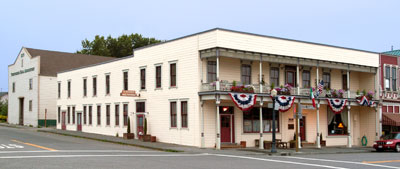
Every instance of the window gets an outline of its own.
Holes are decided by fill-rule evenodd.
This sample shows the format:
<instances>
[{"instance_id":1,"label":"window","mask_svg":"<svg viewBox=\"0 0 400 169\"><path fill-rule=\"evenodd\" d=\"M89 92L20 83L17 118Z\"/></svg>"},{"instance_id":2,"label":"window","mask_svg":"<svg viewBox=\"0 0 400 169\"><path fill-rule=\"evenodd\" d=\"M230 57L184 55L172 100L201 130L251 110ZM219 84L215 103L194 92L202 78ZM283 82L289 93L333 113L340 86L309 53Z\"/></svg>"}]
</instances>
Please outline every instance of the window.
<instances>
[{"instance_id":1,"label":"window","mask_svg":"<svg viewBox=\"0 0 400 169\"><path fill-rule=\"evenodd\" d=\"M217 81L216 72L216 61L208 61L207 64L207 79L208 83L210 83L216 81Z\"/></svg>"},{"instance_id":2,"label":"window","mask_svg":"<svg viewBox=\"0 0 400 169\"><path fill-rule=\"evenodd\" d=\"M331 88L330 83L331 78L330 77L330 73L328 73L324 72L322 76L324 84L324 88L330 89Z\"/></svg>"},{"instance_id":3,"label":"window","mask_svg":"<svg viewBox=\"0 0 400 169\"><path fill-rule=\"evenodd\" d=\"M136 112L143 113L145 113L145 102L136 102Z\"/></svg>"},{"instance_id":4,"label":"window","mask_svg":"<svg viewBox=\"0 0 400 169\"><path fill-rule=\"evenodd\" d=\"M395 80L397 80L396 76L397 77L396 71L396 67L392 67L392 91L398 91L396 90L397 86L397 81Z\"/></svg>"},{"instance_id":5,"label":"window","mask_svg":"<svg viewBox=\"0 0 400 169\"><path fill-rule=\"evenodd\" d=\"M347 74L343 74L342 77L342 86L343 90L347 91L348 90L347 85Z\"/></svg>"},{"instance_id":6,"label":"window","mask_svg":"<svg viewBox=\"0 0 400 169\"><path fill-rule=\"evenodd\" d=\"M87 107L89 108L89 113L88 111L89 115L89 125L92 125L92 118L93 120L92 111L92 106Z\"/></svg>"},{"instance_id":7,"label":"window","mask_svg":"<svg viewBox=\"0 0 400 169\"><path fill-rule=\"evenodd\" d=\"M124 126L127 126L128 124L128 104L123 104L123 114Z\"/></svg>"},{"instance_id":8,"label":"window","mask_svg":"<svg viewBox=\"0 0 400 169\"><path fill-rule=\"evenodd\" d=\"M21 67L23 67L23 63L24 63L22 58L21 61Z\"/></svg>"},{"instance_id":9,"label":"window","mask_svg":"<svg viewBox=\"0 0 400 169\"><path fill-rule=\"evenodd\" d=\"M68 81L68 98L72 97L71 96L71 81Z\"/></svg>"},{"instance_id":10,"label":"window","mask_svg":"<svg viewBox=\"0 0 400 169\"><path fill-rule=\"evenodd\" d=\"M161 66L157 66L156 69L156 88L161 88Z\"/></svg>"},{"instance_id":11,"label":"window","mask_svg":"<svg viewBox=\"0 0 400 169\"><path fill-rule=\"evenodd\" d=\"M86 97L87 95L87 79L85 79L87 78L83 79L83 96Z\"/></svg>"},{"instance_id":12,"label":"window","mask_svg":"<svg viewBox=\"0 0 400 169\"><path fill-rule=\"evenodd\" d=\"M29 111L32 111L32 100L30 100L29 103Z\"/></svg>"},{"instance_id":13,"label":"window","mask_svg":"<svg viewBox=\"0 0 400 169\"><path fill-rule=\"evenodd\" d=\"M243 84L251 84L251 65L246 64L242 64L241 71L241 80Z\"/></svg>"},{"instance_id":14,"label":"window","mask_svg":"<svg viewBox=\"0 0 400 169\"><path fill-rule=\"evenodd\" d=\"M275 67L271 67L270 72L270 82L272 86L272 83L275 87L279 86L279 68Z\"/></svg>"},{"instance_id":15,"label":"window","mask_svg":"<svg viewBox=\"0 0 400 169\"><path fill-rule=\"evenodd\" d=\"M87 122L87 106L83 106L83 118L84 118L83 122L86 126Z\"/></svg>"},{"instance_id":16,"label":"window","mask_svg":"<svg viewBox=\"0 0 400 169\"><path fill-rule=\"evenodd\" d=\"M187 128L188 126L188 102L186 101L182 101L181 104L181 127L183 128Z\"/></svg>"},{"instance_id":17,"label":"window","mask_svg":"<svg viewBox=\"0 0 400 169\"><path fill-rule=\"evenodd\" d=\"M29 90L32 90L33 88L33 79L29 79Z\"/></svg>"},{"instance_id":18,"label":"window","mask_svg":"<svg viewBox=\"0 0 400 169\"><path fill-rule=\"evenodd\" d=\"M123 86L124 84L123 89L124 90L128 90L128 72L126 71L124 72L123 73Z\"/></svg>"},{"instance_id":19,"label":"window","mask_svg":"<svg viewBox=\"0 0 400 169\"><path fill-rule=\"evenodd\" d=\"M58 123L60 123L61 109L61 107L58 107L58 116L57 120L58 118Z\"/></svg>"},{"instance_id":20,"label":"window","mask_svg":"<svg viewBox=\"0 0 400 169\"><path fill-rule=\"evenodd\" d=\"M170 86L172 87L176 87L176 63L172 63L171 65L170 63Z\"/></svg>"},{"instance_id":21,"label":"window","mask_svg":"<svg viewBox=\"0 0 400 169\"><path fill-rule=\"evenodd\" d=\"M119 126L119 104L118 104L116 105L115 106L115 126Z\"/></svg>"},{"instance_id":22,"label":"window","mask_svg":"<svg viewBox=\"0 0 400 169\"><path fill-rule=\"evenodd\" d=\"M67 116L68 124L70 124L70 107L67 107Z\"/></svg>"},{"instance_id":23,"label":"window","mask_svg":"<svg viewBox=\"0 0 400 169\"><path fill-rule=\"evenodd\" d=\"M97 125L101 125L101 106L99 105L97 105Z\"/></svg>"},{"instance_id":24,"label":"window","mask_svg":"<svg viewBox=\"0 0 400 169\"><path fill-rule=\"evenodd\" d=\"M260 130L260 125L259 108L254 108L247 112L243 112L243 131L246 133L258 133ZM272 126L273 118L272 113L273 109L267 108L262 108L263 110L263 132L265 133L272 132ZM275 113L275 123L276 131L279 131L279 113Z\"/></svg>"},{"instance_id":25,"label":"window","mask_svg":"<svg viewBox=\"0 0 400 169\"><path fill-rule=\"evenodd\" d=\"M97 77L93 77L93 96L97 96Z\"/></svg>"},{"instance_id":26,"label":"window","mask_svg":"<svg viewBox=\"0 0 400 169\"><path fill-rule=\"evenodd\" d=\"M337 114L333 113L330 109L326 110L328 111L327 115L328 125L328 135L347 135L348 117L348 112L346 106L340 114Z\"/></svg>"},{"instance_id":27,"label":"window","mask_svg":"<svg viewBox=\"0 0 400 169\"><path fill-rule=\"evenodd\" d=\"M303 70L302 75L303 88L310 88L310 71L306 70Z\"/></svg>"},{"instance_id":28,"label":"window","mask_svg":"<svg viewBox=\"0 0 400 169\"><path fill-rule=\"evenodd\" d=\"M58 82L58 98L61 98L61 82Z\"/></svg>"},{"instance_id":29,"label":"window","mask_svg":"<svg viewBox=\"0 0 400 169\"><path fill-rule=\"evenodd\" d=\"M15 82L13 82L12 87L12 91L14 94L15 90Z\"/></svg>"},{"instance_id":30,"label":"window","mask_svg":"<svg viewBox=\"0 0 400 169\"><path fill-rule=\"evenodd\" d=\"M105 80L106 86L106 95L109 95L110 93L110 75L106 75L105 77L106 81Z\"/></svg>"},{"instance_id":31,"label":"window","mask_svg":"<svg viewBox=\"0 0 400 169\"><path fill-rule=\"evenodd\" d=\"M110 125L110 105L106 105L106 125Z\"/></svg>"},{"instance_id":32,"label":"window","mask_svg":"<svg viewBox=\"0 0 400 169\"><path fill-rule=\"evenodd\" d=\"M72 123L75 124L75 113L76 115L75 111L75 107L76 106L72 107Z\"/></svg>"},{"instance_id":33,"label":"window","mask_svg":"<svg viewBox=\"0 0 400 169\"><path fill-rule=\"evenodd\" d=\"M146 69L141 69L140 72L140 80L141 88L142 90L146 89L146 76L145 78L146 74Z\"/></svg>"},{"instance_id":34,"label":"window","mask_svg":"<svg viewBox=\"0 0 400 169\"><path fill-rule=\"evenodd\" d=\"M170 102L170 117L171 127L177 127L177 107L176 102Z\"/></svg>"}]
</instances>

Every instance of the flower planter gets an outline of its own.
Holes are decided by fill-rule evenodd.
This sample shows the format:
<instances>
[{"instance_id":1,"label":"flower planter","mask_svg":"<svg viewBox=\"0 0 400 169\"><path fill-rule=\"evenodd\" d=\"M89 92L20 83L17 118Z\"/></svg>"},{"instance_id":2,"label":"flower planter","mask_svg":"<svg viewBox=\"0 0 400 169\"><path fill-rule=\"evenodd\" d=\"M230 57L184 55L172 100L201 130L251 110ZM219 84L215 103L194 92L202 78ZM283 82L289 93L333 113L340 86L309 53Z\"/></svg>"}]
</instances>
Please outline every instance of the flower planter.
<instances>
[{"instance_id":1,"label":"flower planter","mask_svg":"<svg viewBox=\"0 0 400 169\"><path fill-rule=\"evenodd\" d=\"M146 142L150 142L151 140L151 135L142 135L141 138L142 141Z\"/></svg>"},{"instance_id":2,"label":"flower planter","mask_svg":"<svg viewBox=\"0 0 400 169\"><path fill-rule=\"evenodd\" d=\"M240 142L241 148L246 148L246 141L242 141Z\"/></svg>"},{"instance_id":3,"label":"flower planter","mask_svg":"<svg viewBox=\"0 0 400 169\"><path fill-rule=\"evenodd\" d=\"M134 139L134 134L132 133L123 133L123 138L126 139Z\"/></svg>"},{"instance_id":4,"label":"flower planter","mask_svg":"<svg viewBox=\"0 0 400 169\"><path fill-rule=\"evenodd\" d=\"M156 142L156 136L151 136L151 142Z\"/></svg>"}]
</instances>

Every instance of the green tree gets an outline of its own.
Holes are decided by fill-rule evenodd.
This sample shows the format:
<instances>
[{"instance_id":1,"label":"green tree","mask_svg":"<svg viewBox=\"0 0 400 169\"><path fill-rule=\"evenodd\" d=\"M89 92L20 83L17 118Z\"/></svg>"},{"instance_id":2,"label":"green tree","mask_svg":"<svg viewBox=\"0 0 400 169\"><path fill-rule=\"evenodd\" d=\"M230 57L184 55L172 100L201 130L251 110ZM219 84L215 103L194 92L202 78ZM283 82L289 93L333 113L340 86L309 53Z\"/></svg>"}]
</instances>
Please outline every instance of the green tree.
<instances>
[{"instance_id":1,"label":"green tree","mask_svg":"<svg viewBox=\"0 0 400 169\"><path fill-rule=\"evenodd\" d=\"M123 57L128 56L133 54L133 49L139 48L145 46L161 42L161 41L154 38L148 38L136 33L137 34L132 34L128 35L124 34L116 38L111 37L110 35L106 38L103 36L96 35L95 38L91 41L87 39L81 41L81 43L83 48L75 53L94 55L106 56L115 57Z\"/></svg>"}]
</instances>

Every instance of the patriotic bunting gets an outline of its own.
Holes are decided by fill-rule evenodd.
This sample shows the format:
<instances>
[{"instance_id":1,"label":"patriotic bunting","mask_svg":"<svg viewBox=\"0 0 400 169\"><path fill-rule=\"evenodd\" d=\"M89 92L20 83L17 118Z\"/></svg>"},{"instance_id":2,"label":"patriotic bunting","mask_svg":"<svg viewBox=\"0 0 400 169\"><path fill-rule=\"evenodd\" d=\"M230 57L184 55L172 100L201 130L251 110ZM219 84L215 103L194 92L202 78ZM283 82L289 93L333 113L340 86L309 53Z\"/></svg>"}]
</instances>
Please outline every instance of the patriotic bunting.
<instances>
[{"instance_id":1,"label":"patriotic bunting","mask_svg":"<svg viewBox=\"0 0 400 169\"><path fill-rule=\"evenodd\" d=\"M232 100L236 105L237 107L243 111L247 111L249 110L255 105L257 96L256 94L244 93L229 93L230 96Z\"/></svg>"},{"instance_id":2,"label":"patriotic bunting","mask_svg":"<svg viewBox=\"0 0 400 169\"><path fill-rule=\"evenodd\" d=\"M295 96L277 96L276 102L280 105L279 107L279 111L281 112L285 112L289 110L292 106L294 102L295 98Z\"/></svg>"},{"instance_id":3,"label":"patriotic bunting","mask_svg":"<svg viewBox=\"0 0 400 169\"><path fill-rule=\"evenodd\" d=\"M330 108L335 114L340 114L346 105L347 101L347 99L343 99L331 98L329 99L328 97L327 101Z\"/></svg>"},{"instance_id":4,"label":"patriotic bunting","mask_svg":"<svg viewBox=\"0 0 400 169\"><path fill-rule=\"evenodd\" d=\"M369 101L366 96L362 96L360 100L357 100L360 105L362 106L366 106L373 107L375 102L371 100Z\"/></svg>"}]
</instances>

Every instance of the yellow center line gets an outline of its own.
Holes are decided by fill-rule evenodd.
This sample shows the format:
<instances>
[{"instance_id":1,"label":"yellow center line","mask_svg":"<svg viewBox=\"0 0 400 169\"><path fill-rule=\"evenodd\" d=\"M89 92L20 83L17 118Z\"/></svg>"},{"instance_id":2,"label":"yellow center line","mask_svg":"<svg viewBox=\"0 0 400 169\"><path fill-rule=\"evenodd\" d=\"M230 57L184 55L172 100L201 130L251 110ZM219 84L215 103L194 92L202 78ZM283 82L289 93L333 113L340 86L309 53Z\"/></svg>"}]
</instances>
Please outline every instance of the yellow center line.
<instances>
[{"instance_id":1,"label":"yellow center line","mask_svg":"<svg viewBox=\"0 0 400 169\"><path fill-rule=\"evenodd\" d=\"M53 151L58 151L55 149L45 147L30 143L26 143L21 141L16 140L12 140L10 141L17 142L18 143L27 145L35 147L46 150Z\"/></svg>"},{"instance_id":2,"label":"yellow center line","mask_svg":"<svg viewBox=\"0 0 400 169\"><path fill-rule=\"evenodd\" d=\"M387 160L385 161L363 161L363 163L375 164L376 163L385 163L396 162L400 162L400 160Z\"/></svg>"}]
</instances>

